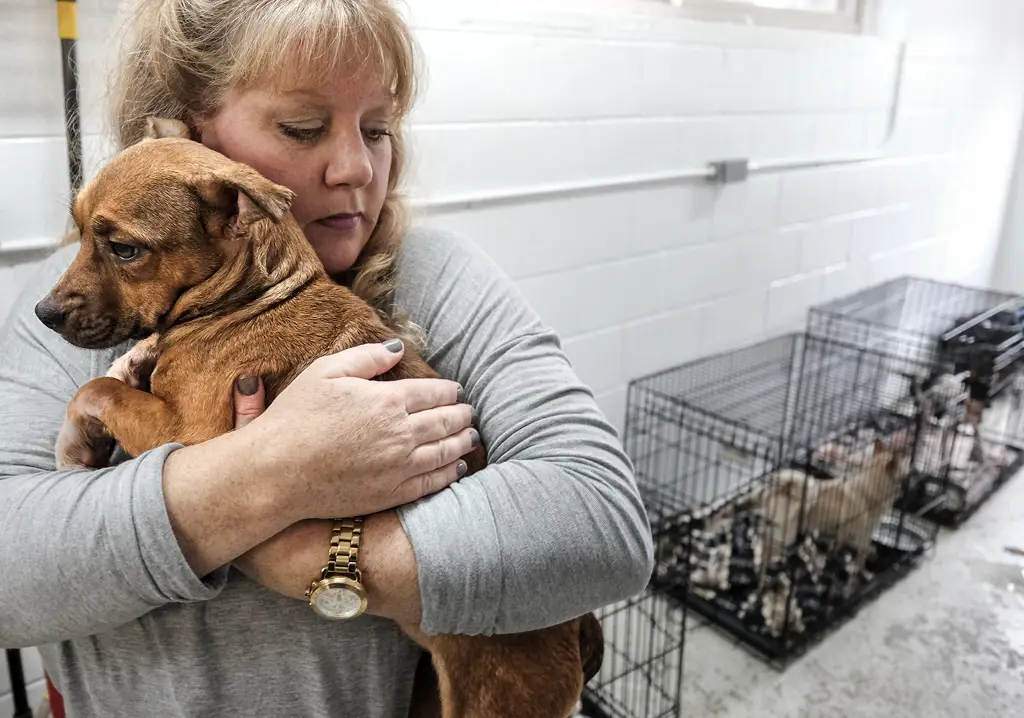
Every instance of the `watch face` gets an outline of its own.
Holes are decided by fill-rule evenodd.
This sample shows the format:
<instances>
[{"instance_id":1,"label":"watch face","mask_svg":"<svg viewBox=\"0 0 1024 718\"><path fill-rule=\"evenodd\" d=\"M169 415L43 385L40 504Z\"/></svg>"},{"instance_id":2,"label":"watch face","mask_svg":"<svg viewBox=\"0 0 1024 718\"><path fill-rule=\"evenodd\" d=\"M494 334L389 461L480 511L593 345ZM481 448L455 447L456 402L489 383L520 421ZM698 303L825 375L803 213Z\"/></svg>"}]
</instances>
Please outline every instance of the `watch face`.
<instances>
[{"instance_id":1,"label":"watch face","mask_svg":"<svg viewBox=\"0 0 1024 718\"><path fill-rule=\"evenodd\" d=\"M315 607L317 611L326 617L336 619L346 619L355 617L363 611L364 605L364 598L352 588L346 585L327 585L315 598Z\"/></svg>"}]
</instances>

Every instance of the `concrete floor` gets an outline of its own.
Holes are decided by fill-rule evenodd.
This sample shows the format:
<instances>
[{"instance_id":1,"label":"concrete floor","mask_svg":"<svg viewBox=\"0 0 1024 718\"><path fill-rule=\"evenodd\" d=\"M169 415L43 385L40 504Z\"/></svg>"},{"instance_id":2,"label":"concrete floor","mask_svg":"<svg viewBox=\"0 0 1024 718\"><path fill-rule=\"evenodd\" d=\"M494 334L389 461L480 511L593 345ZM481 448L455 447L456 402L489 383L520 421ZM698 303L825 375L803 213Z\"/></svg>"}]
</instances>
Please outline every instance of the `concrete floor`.
<instances>
[{"instance_id":1,"label":"concrete floor","mask_svg":"<svg viewBox=\"0 0 1024 718\"><path fill-rule=\"evenodd\" d=\"M960 718L1024 716L1024 558L1006 551L1007 546L1024 548L1024 477L1019 475L1009 482L959 530L942 532L936 547L919 567L783 672L773 670L708 626L698 627L686 637L683 712L684 717L902 718Z\"/></svg>"}]
</instances>

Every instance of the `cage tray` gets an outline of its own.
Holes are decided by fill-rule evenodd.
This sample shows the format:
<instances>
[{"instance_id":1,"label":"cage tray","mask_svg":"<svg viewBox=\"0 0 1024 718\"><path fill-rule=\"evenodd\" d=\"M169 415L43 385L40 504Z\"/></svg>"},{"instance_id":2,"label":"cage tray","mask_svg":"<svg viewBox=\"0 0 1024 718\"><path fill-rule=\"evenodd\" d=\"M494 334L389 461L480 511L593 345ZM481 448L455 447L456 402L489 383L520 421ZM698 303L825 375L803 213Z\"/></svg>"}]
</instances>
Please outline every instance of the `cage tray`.
<instances>
[{"instance_id":1,"label":"cage tray","mask_svg":"<svg viewBox=\"0 0 1024 718\"><path fill-rule=\"evenodd\" d=\"M957 527L969 518L992 495L1024 466L1024 452L1010 447L1004 447L1008 460L998 466L973 464L966 470L951 470L947 477L931 475L924 476L914 484L908 498L908 505L915 510L921 510L926 517L944 526Z\"/></svg>"}]
</instances>

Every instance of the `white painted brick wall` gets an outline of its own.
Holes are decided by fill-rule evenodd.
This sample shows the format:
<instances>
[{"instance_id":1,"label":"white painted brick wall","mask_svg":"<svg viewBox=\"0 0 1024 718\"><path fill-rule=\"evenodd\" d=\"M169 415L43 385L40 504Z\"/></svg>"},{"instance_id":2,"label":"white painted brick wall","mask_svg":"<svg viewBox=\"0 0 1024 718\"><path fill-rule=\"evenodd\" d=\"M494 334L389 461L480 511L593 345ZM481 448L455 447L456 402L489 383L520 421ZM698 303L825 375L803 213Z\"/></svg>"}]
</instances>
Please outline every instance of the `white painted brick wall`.
<instances>
[{"instance_id":1,"label":"white painted brick wall","mask_svg":"<svg viewBox=\"0 0 1024 718\"><path fill-rule=\"evenodd\" d=\"M744 184L713 188L697 182L666 183L425 214L421 221L449 228L476 241L516 279L524 294L563 337L566 351L610 418L621 423L629 378L801 325L807 306L906 271L980 284L991 278L1020 127L1024 76L1024 4L1017 0L880 0L879 37L676 21L656 0L555 1L537 4L456 0L409 0L429 66L427 91L413 119L414 196L431 199L675 172L726 157L747 156L756 161L876 151L886 137L902 39L908 39L901 101L893 136L879 162L754 176ZM56 11L52 0L0 0L0 245L59 235L65 227L67 171L63 154ZM87 164L92 169L105 157L101 105L104 65L110 56L114 0L80 0L82 86ZM0 255L0 317L5 314L39 255ZM7 711L5 685L0 678L0 717Z\"/></svg>"},{"instance_id":2,"label":"white painted brick wall","mask_svg":"<svg viewBox=\"0 0 1024 718\"><path fill-rule=\"evenodd\" d=\"M1011 192L1007 204L1003 229L993 278L995 287L1009 291L1024 292L1024 142L1018 148L1015 171Z\"/></svg>"},{"instance_id":3,"label":"white painted brick wall","mask_svg":"<svg viewBox=\"0 0 1024 718\"><path fill-rule=\"evenodd\" d=\"M771 229L778 225L778 212L781 178L777 176L756 176L743 183L725 185L705 193L712 209L712 234L715 239L727 238L744 233Z\"/></svg>"}]
</instances>

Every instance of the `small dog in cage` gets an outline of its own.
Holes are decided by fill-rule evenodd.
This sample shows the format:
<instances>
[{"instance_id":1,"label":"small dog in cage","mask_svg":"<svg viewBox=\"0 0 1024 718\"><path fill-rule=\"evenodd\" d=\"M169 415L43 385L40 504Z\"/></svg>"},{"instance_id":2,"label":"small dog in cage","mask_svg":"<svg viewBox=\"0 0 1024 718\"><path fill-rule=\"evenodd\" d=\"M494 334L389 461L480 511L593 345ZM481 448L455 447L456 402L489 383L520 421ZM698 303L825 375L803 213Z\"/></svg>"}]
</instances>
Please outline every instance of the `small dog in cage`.
<instances>
[{"instance_id":1,"label":"small dog in cage","mask_svg":"<svg viewBox=\"0 0 1024 718\"><path fill-rule=\"evenodd\" d=\"M832 534L839 544L855 549L857 567L862 571L871 553L873 533L886 511L890 509L908 469L905 436L897 436L889 444L877 439L870 456L847 454L839 444L828 444L828 455L839 476L830 480L816 479L801 471L788 469L777 473L761 497L763 509L776 534L770 544L773 557L776 549L783 552L797 540L798 532Z\"/></svg>"},{"instance_id":2,"label":"small dog in cage","mask_svg":"<svg viewBox=\"0 0 1024 718\"><path fill-rule=\"evenodd\" d=\"M862 571L873 549L872 536L882 517L891 508L909 468L905 439L901 437L896 439L888 446L880 440L876 442L872 456L859 470L838 482L830 482L822 485L807 517L807 525L816 530L835 533L840 544L851 546L856 552L855 562Z\"/></svg>"}]
</instances>

